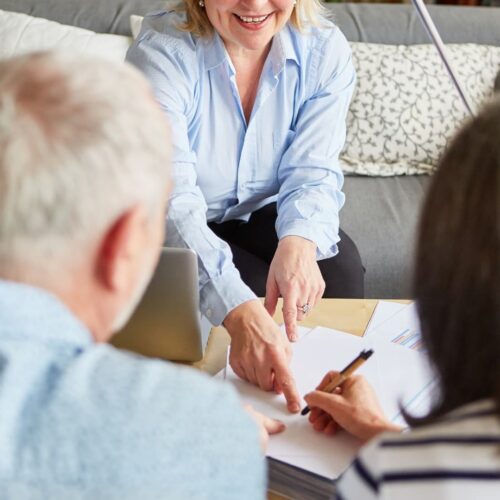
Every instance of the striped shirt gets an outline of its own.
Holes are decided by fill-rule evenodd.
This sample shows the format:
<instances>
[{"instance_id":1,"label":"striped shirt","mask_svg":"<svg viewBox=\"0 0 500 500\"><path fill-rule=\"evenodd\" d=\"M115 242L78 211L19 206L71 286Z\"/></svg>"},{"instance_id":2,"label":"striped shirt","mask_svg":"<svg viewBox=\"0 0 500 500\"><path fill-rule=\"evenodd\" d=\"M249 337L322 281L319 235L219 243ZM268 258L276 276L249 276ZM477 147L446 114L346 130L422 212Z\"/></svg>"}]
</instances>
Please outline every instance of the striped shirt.
<instances>
[{"instance_id":1,"label":"striped shirt","mask_svg":"<svg viewBox=\"0 0 500 500\"><path fill-rule=\"evenodd\" d=\"M492 400L485 400L461 407L438 422L400 434L383 434L365 447L339 482L337 494L338 499L364 499L378 498L399 500L426 499L454 499L471 498L475 500L500 498L500 421Z\"/></svg>"}]
</instances>

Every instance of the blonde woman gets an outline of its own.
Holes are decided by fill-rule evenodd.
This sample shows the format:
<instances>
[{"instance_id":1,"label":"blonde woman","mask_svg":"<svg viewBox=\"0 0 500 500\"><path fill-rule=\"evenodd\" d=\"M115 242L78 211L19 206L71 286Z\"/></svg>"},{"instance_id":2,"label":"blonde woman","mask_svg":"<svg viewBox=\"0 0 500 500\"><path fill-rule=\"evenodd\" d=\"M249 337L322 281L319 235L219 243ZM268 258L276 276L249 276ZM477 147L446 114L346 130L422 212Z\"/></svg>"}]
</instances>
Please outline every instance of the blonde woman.
<instances>
[{"instance_id":1,"label":"blonde woman","mask_svg":"<svg viewBox=\"0 0 500 500\"><path fill-rule=\"evenodd\" d=\"M190 247L199 254L201 310L215 324L223 323L232 338L231 365L238 375L266 389L284 393L290 412L299 411L300 401L289 366L291 351L289 341L296 340L296 321L300 321L321 297L359 297L363 295L363 268L355 245L339 228L339 211L345 201L341 190L343 178L337 159L345 138L345 118L356 79L348 43L337 27L325 17L319 0L187 0L173 10L147 15L138 38L127 57L147 75L171 124L174 149L173 174L175 182L167 221L170 246ZM287 339L271 318L281 295ZM265 295L264 305L256 298Z\"/></svg>"}]
</instances>

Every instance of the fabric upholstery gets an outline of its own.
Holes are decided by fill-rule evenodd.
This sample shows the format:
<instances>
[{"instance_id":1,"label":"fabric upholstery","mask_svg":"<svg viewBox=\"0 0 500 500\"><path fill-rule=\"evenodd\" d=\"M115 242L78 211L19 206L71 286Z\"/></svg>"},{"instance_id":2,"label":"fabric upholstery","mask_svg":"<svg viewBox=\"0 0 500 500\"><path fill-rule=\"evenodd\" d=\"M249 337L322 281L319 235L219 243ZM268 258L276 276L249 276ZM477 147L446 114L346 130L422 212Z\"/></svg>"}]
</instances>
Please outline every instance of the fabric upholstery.
<instances>
[{"instance_id":1,"label":"fabric upholstery","mask_svg":"<svg viewBox=\"0 0 500 500\"><path fill-rule=\"evenodd\" d=\"M129 18L131 14L141 15L163 8L170 0L0 0L0 9L22 12L67 24L80 26L97 32L131 35ZM374 43L403 44L430 43L416 13L411 5L355 4L328 4L336 22L342 29L348 40ZM492 45L500 45L500 9L482 8L467 8L465 17L463 7L443 6L429 6L430 13L446 43L476 43Z\"/></svg>"},{"instance_id":2,"label":"fabric upholstery","mask_svg":"<svg viewBox=\"0 0 500 500\"><path fill-rule=\"evenodd\" d=\"M370 44L362 42L352 42L351 46L357 74L357 84L348 114L346 143L340 158L344 173L388 176L406 174L429 174L433 172L444 149L469 114L452 83L435 47L429 44L403 45ZM447 44L447 53L472 107L476 110L493 96L496 73L500 68L500 47L475 44Z\"/></svg>"},{"instance_id":3,"label":"fabric upholstery","mask_svg":"<svg viewBox=\"0 0 500 500\"><path fill-rule=\"evenodd\" d=\"M416 228L420 209L430 177L422 175L420 176L378 177L348 176L345 180L344 191L346 195L346 203L340 214L341 227L351 237L358 247L363 264L366 268L365 283L365 296L375 298L411 298L411 277Z\"/></svg>"},{"instance_id":4,"label":"fabric upholstery","mask_svg":"<svg viewBox=\"0 0 500 500\"><path fill-rule=\"evenodd\" d=\"M56 22L30 16L25 14L0 10L0 59L40 50L62 49L81 54L93 55L117 61L123 61L127 50L131 42L131 37L108 34L97 34L92 31L72 26L64 25Z\"/></svg>"},{"instance_id":5,"label":"fabric upholstery","mask_svg":"<svg viewBox=\"0 0 500 500\"><path fill-rule=\"evenodd\" d=\"M67 25L77 26L99 33L110 33L131 36L129 21L131 13L143 15L151 11L162 9L167 4L166 0L0 0L0 9L25 13L32 16L46 18Z\"/></svg>"}]
</instances>

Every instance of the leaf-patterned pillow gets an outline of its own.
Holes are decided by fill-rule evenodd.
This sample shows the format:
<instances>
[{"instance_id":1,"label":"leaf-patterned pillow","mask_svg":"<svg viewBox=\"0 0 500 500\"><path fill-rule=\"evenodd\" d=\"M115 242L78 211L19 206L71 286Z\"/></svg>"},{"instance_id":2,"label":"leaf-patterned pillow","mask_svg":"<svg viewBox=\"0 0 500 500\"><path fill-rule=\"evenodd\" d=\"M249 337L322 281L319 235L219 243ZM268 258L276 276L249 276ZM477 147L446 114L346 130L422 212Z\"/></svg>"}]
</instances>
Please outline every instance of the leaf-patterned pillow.
<instances>
[{"instance_id":1,"label":"leaf-patterned pillow","mask_svg":"<svg viewBox=\"0 0 500 500\"><path fill-rule=\"evenodd\" d=\"M431 173L435 168L443 150L464 119L467 113L433 45L389 45L362 43L351 43L358 81L348 115L346 144L340 157L341 165L345 173L380 176ZM500 67L500 47L471 44L449 44L446 49L458 77L475 108L493 95L494 81Z\"/></svg>"}]
</instances>

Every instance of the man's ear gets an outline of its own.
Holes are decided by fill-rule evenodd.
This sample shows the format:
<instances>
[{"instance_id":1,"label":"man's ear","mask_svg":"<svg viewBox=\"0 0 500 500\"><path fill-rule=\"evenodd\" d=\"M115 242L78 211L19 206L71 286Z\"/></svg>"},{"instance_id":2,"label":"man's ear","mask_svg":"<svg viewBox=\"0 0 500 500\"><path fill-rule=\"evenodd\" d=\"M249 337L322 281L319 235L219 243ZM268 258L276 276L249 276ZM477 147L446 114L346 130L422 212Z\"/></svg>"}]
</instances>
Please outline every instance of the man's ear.
<instances>
[{"instance_id":1,"label":"man's ear","mask_svg":"<svg viewBox=\"0 0 500 500\"><path fill-rule=\"evenodd\" d=\"M146 237L146 213L144 208L138 205L122 213L109 228L102 239L96 258L96 269L97 277L102 286L113 292L127 290L135 278L136 267L138 260L138 254L143 251Z\"/></svg>"}]
</instances>

